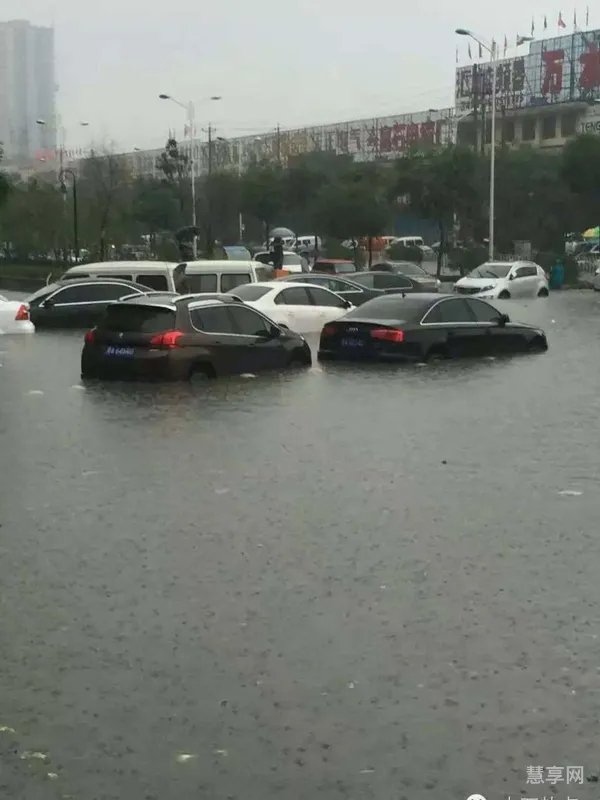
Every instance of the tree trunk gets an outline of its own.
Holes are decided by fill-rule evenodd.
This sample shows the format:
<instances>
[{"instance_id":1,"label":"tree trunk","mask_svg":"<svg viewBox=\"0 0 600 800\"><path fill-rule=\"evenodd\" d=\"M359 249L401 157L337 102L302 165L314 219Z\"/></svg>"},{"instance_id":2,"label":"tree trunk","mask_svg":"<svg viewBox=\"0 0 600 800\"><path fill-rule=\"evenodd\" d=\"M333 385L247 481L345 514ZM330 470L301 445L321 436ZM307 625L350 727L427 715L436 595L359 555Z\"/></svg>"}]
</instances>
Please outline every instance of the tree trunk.
<instances>
[{"instance_id":1,"label":"tree trunk","mask_svg":"<svg viewBox=\"0 0 600 800\"><path fill-rule=\"evenodd\" d=\"M446 230L445 225L443 221L439 221L440 244L437 256L437 262L436 275L438 279L440 279L443 261L446 249Z\"/></svg>"}]
</instances>

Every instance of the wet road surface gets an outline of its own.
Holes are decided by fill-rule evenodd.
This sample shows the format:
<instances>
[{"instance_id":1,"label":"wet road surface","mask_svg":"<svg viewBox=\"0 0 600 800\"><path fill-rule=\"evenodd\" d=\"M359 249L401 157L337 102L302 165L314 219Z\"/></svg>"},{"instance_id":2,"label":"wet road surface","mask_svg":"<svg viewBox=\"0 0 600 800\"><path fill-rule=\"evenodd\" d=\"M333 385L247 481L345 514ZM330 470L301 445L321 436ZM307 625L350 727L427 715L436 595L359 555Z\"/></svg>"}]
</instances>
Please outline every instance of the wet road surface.
<instances>
[{"instance_id":1,"label":"wet road surface","mask_svg":"<svg viewBox=\"0 0 600 800\"><path fill-rule=\"evenodd\" d=\"M404 367L317 366L307 371L186 386L79 385L80 334L56 333L0 338L0 644L0 797L99 800L261 800L465 798L475 791L487 797L598 798L598 785L526 785L526 765L583 765L587 776L598 774L597 722L600 711L600 538L598 525L600 294L567 292L527 304L504 304L511 316L543 325L549 336L549 353L494 361Z\"/></svg>"}]
</instances>

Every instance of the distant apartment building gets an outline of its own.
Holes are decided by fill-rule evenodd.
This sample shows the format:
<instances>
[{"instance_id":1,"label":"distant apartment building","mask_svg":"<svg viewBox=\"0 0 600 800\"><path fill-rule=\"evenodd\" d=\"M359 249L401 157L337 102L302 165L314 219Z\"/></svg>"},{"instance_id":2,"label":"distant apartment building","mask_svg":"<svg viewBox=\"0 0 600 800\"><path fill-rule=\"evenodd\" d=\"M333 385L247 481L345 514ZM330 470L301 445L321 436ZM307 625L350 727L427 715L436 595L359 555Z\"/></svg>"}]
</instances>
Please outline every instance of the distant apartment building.
<instances>
[{"instance_id":1,"label":"distant apartment building","mask_svg":"<svg viewBox=\"0 0 600 800\"><path fill-rule=\"evenodd\" d=\"M54 50L54 29L35 26L24 20L13 20L0 23L0 141L7 165L27 163L34 159L36 152L54 150L56 146L56 115L55 100L56 88ZM37 125L37 119L45 120L46 125Z\"/></svg>"}]
</instances>

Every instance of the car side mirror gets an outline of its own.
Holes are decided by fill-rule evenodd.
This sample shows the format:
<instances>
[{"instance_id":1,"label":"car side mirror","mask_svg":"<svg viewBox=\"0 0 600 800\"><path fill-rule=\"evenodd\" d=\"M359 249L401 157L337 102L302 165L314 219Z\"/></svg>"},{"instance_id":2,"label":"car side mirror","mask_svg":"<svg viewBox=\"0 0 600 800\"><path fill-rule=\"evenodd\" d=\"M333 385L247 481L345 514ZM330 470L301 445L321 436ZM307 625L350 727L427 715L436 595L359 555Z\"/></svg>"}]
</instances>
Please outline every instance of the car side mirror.
<instances>
[{"instance_id":1,"label":"car side mirror","mask_svg":"<svg viewBox=\"0 0 600 800\"><path fill-rule=\"evenodd\" d=\"M54 298L48 298L40 305L45 308L51 308L55 305L55 301Z\"/></svg>"},{"instance_id":2,"label":"car side mirror","mask_svg":"<svg viewBox=\"0 0 600 800\"><path fill-rule=\"evenodd\" d=\"M515 279L515 274L510 274L509 276L509 280L511 281Z\"/></svg>"},{"instance_id":3,"label":"car side mirror","mask_svg":"<svg viewBox=\"0 0 600 800\"><path fill-rule=\"evenodd\" d=\"M282 332L279 327L275 326L271 326L268 330L261 331L260 335L264 338L269 339L275 338L279 338Z\"/></svg>"},{"instance_id":4,"label":"car side mirror","mask_svg":"<svg viewBox=\"0 0 600 800\"><path fill-rule=\"evenodd\" d=\"M290 330L289 326L287 324L283 323L279 323L279 328L286 330Z\"/></svg>"},{"instance_id":5,"label":"car side mirror","mask_svg":"<svg viewBox=\"0 0 600 800\"><path fill-rule=\"evenodd\" d=\"M510 320L509 316L505 314L501 314L498 318L498 324L500 327L504 327Z\"/></svg>"},{"instance_id":6,"label":"car side mirror","mask_svg":"<svg viewBox=\"0 0 600 800\"><path fill-rule=\"evenodd\" d=\"M343 307L346 309L348 309L352 307L352 303L350 301L346 300L344 300L343 303Z\"/></svg>"}]
</instances>

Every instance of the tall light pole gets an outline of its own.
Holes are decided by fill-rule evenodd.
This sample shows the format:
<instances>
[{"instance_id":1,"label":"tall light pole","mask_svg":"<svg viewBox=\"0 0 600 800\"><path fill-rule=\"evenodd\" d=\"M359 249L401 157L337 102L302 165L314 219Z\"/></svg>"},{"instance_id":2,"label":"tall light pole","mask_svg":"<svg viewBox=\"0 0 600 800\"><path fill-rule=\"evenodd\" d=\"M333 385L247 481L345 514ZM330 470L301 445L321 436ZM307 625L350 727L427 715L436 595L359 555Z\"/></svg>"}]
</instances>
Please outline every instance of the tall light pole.
<instances>
[{"instance_id":1,"label":"tall light pole","mask_svg":"<svg viewBox=\"0 0 600 800\"><path fill-rule=\"evenodd\" d=\"M494 257L495 211L495 173L496 129L496 94L497 74L498 48L497 44L494 40L489 44L469 30L462 28L457 28L455 32L459 35L466 36L471 38L490 54L492 66L491 131L490 166L489 211L489 256L490 262ZM482 135L485 136L485 130Z\"/></svg>"},{"instance_id":2,"label":"tall light pole","mask_svg":"<svg viewBox=\"0 0 600 800\"><path fill-rule=\"evenodd\" d=\"M73 238L75 257L75 264L79 263L79 254L78 221L77 188L77 178L75 172L68 168L63 168L59 175L59 179L62 190L65 196L67 191L65 181L66 174L70 176L72 180L73 214Z\"/></svg>"},{"instance_id":3,"label":"tall light pole","mask_svg":"<svg viewBox=\"0 0 600 800\"><path fill-rule=\"evenodd\" d=\"M193 259L197 260L196 209L195 162L194 146L195 124L195 106L193 102L185 104L179 101L172 96L161 92L158 97L163 100L169 100L186 110L187 116L187 124L190 141L190 163L191 185L192 218L193 238ZM213 95L207 101L217 101L221 99L221 96Z\"/></svg>"}]
</instances>

